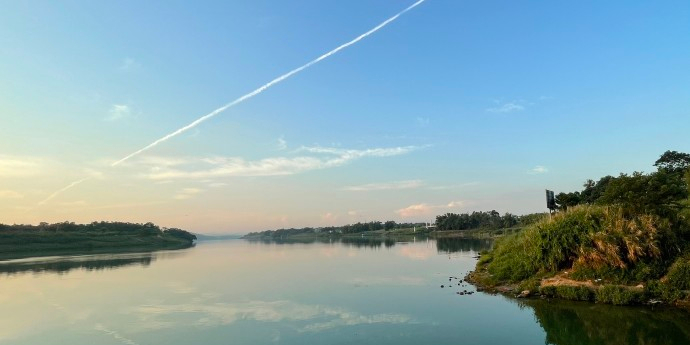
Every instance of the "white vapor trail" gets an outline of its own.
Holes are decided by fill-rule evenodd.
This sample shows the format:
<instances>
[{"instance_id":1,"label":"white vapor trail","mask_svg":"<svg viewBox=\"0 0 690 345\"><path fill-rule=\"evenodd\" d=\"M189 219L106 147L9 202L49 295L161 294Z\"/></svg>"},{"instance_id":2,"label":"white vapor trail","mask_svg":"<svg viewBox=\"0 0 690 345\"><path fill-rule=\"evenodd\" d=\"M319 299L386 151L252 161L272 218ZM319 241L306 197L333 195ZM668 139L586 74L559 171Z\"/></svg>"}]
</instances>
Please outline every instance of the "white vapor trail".
<instances>
[{"instance_id":1,"label":"white vapor trail","mask_svg":"<svg viewBox=\"0 0 690 345\"><path fill-rule=\"evenodd\" d=\"M273 86L325 59L371 35L395 20L402 15L416 7L427 0L418 0L418 1L366 32L307 63L284 74L276 78L254 90L217 109L178 129L158 139L146 146L134 152L111 164L112 168L158 145L195 127L209 119L244 101L253 97ZM74 182L58 191L54 193L49 197L41 202L40 205L45 203L59 194L83 182L90 178L86 178Z\"/></svg>"},{"instance_id":2,"label":"white vapor trail","mask_svg":"<svg viewBox=\"0 0 690 345\"><path fill-rule=\"evenodd\" d=\"M65 191L74 187L79 184L86 181L87 180L91 179L90 175L89 177L83 178L79 180L77 180L73 182L59 190L55 192L37 204L40 206L46 203L60 194Z\"/></svg>"}]
</instances>

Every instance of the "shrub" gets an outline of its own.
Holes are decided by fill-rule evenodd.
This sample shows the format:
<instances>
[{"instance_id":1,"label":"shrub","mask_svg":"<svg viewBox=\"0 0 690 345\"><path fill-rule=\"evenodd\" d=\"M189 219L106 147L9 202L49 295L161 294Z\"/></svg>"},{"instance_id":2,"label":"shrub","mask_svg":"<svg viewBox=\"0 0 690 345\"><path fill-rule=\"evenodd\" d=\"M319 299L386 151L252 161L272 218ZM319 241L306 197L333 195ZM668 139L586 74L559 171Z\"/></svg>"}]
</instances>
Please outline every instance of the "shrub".
<instances>
[{"instance_id":1,"label":"shrub","mask_svg":"<svg viewBox=\"0 0 690 345\"><path fill-rule=\"evenodd\" d=\"M644 296L642 291L638 291L630 288L612 285L606 285L597 289L595 295L595 301L601 303L620 305L627 305L641 303Z\"/></svg>"},{"instance_id":2,"label":"shrub","mask_svg":"<svg viewBox=\"0 0 690 345\"><path fill-rule=\"evenodd\" d=\"M540 289L541 294L545 295L549 297L558 298L569 300L578 301L590 301L594 300L594 292L590 288L583 286L545 286Z\"/></svg>"},{"instance_id":3,"label":"shrub","mask_svg":"<svg viewBox=\"0 0 690 345\"><path fill-rule=\"evenodd\" d=\"M667 303L671 303L683 297L683 293L679 290L674 288L667 283L661 282L657 280L653 280L646 283L645 285L644 294L646 299L657 299L663 301Z\"/></svg>"},{"instance_id":4,"label":"shrub","mask_svg":"<svg viewBox=\"0 0 690 345\"><path fill-rule=\"evenodd\" d=\"M515 235L505 237L497 242L487 269L497 280L511 282L520 281L540 272L545 273L573 267L577 271L584 271L590 274L604 270L620 270L619 277L649 278L655 271L647 267L635 272L635 265L639 262L655 262L662 254L659 248L657 235L660 222L652 216L642 214L628 219L620 208L611 206L576 206L554 216L536 223Z\"/></svg>"},{"instance_id":5,"label":"shrub","mask_svg":"<svg viewBox=\"0 0 690 345\"><path fill-rule=\"evenodd\" d=\"M681 257L676 260L670 268L667 275L668 283L672 288L680 290L686 290L690 289L690 262L687 258Z\"/></svg>"}]
</instances>

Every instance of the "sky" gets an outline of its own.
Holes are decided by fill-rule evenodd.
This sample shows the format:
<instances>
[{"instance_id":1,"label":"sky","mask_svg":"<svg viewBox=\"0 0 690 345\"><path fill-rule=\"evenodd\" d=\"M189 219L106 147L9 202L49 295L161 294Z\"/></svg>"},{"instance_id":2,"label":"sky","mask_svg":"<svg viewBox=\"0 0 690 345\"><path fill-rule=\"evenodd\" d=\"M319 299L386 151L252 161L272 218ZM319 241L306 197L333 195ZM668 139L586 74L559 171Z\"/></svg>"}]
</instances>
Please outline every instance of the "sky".
<instances>
[{"instance_id":1,"label":"sky","mask_svg":"<svg viewBox=\"0 0 690 345\"><path fill-rule=\"evenodd\" d=\"M575 2L426 0L360 40L353 40L416 3L412 0L254 0L250 1L115 1L4 1L0 23L0 224L111 221L148 222L205 233L238 233L287 227L340 225L363 221L432 222L438 214L494 210L519 214L546 211L544 190L578 191L585 180L635 171L653 172L653 163L665 150L690 151L690 1L581 1ZM350 41L347 46L159 144L130 157L135 152Z\"/></svg>"}]
</instances>

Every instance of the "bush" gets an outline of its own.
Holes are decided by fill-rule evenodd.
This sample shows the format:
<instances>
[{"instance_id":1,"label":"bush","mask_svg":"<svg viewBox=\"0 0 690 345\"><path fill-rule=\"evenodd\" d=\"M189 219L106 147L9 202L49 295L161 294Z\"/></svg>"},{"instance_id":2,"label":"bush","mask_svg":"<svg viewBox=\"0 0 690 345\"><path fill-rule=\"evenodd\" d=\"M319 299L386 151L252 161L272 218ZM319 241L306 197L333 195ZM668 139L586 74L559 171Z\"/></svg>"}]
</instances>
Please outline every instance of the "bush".
<instances>
[{"instance_id":1,"label":"bush","mask_svg":"<svg viewBox=\"0 0 690 345\"><path fill-rule=\"evenodd\" d=\"M528 278L538 273L556 272L563 269L571 268L591 274L603 270L619 270L619 277L648 278L658 271L653 270L654 265L635 270L637 264L643 262L655 263L661 255L657 235L659 223L653 216L641 215L630 218L626 217L621 208L610 206L576 206L556 215L551 219L545 219L512 236L507 236L497 242L488 269L497 281L514 282Z\"/></svg>"},{"instance_id":2,"label":"bush","mask_svg":"<svg viewBox=\"0 0 690 345\"><path fill-rule=\"evenodd\" d=\"M676 260L670 268L667 275L668 283L672 288L680 290L686 290L690 289L690 262L687 258L681 257Z\"/></svg>"},{"instance_id":3,"label":"bush","mask_svg":"<svg viewBox=\"0 0 690 345\"><path fill-rule=\"evenodd\" d=\"M540 289L541 294L549 297L577 301L590 301L594 300L594 292L587 287L583 286L547 286Z\"/></svg>"},{"instance_id":4,"label":"bush","mask_svg":"<svg viewBox=\"0 0 690 345\"><path fill-rule=\"evenodd\" d=\"M624 305L637 304L643 302L644 298L644 295L642 291L638 291L630 288L612 285L606 285L597 289L595 295L595 302L618 305Z\"/></svg>"},{"instance_id":5,"label":"bush","mask_svg":"<svg viewBox=\"0 0 690 345\"><path fill-rule=\"evenodd\" d=\"M679 290L674 288L666 283L655 280L647 282L644 291L645 299L657 299L663 301L667 303L671 303L682 298L684 294Z\"/></svg>"}]
</instances>

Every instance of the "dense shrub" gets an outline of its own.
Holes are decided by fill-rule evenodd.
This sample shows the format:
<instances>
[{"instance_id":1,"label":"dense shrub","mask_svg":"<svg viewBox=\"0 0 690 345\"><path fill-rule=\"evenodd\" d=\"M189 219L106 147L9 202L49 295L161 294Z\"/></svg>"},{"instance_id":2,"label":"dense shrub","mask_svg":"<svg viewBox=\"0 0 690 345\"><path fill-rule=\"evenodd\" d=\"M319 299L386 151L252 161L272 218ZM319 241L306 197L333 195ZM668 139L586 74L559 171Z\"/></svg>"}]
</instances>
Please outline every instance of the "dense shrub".
<instances>
[{"instance_id":1,"label":"dense shrub","mask_svg":"<svg viewBox=\"0 0 690 345\"><path fill-rule=\"evenodd\" d=\"M686 290L690 289L690 259L683 257L676 260L672 266L671 266L667 275L667 282L672 288L680 290Z\"/></svg>"},{"instance_id":2,"label":"dense shrub","mask_svg":"<svg viewBox=\"0 0 690 345\"><path fill-rule=\"evenodd\" d=\"M659 224L653 216L643 215L630 218L625 217L621 209L613 206L576 206L549 219L545 219L527 228L519 234L506 237L498 241L492 255L492 259L488 266L488 270L496 280L511 282L523 280L540 272L545 273L573 267L577 270L596 272L603 269L634 269L638 262L655 261L660 255L658 240ZM647 269L634 274L643 278L648 277L652 269Z\"/></svg>"},{"instance_id":3,"label":"dense shrub","mask_svg":"<svg viewBox=\"0 0 690 345\"><path fill-rule=\"evenodd\" d=\"M550 297L576 301L590 301L594 300L595 293L589 288L584 286L545 286L540 289L540 293L546 296Z\"/></svg>"},{"instance_id":4,"label":"dense shrub","mask_svg":"<svg viewBox=\"0 0 690 345\"><path fill-rule=\"evenodd\" d=\"M597 288L595 295L595 302L618 305L626 305L642 303L644 299L644 295L643 291L621 286L608 285Z\"/></svg>"}]
</instances>

